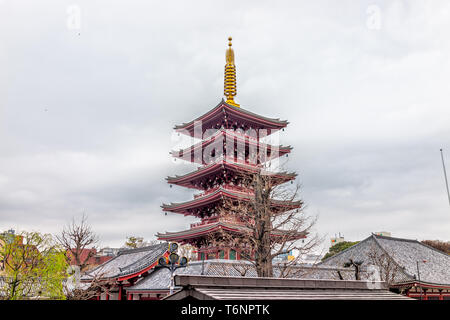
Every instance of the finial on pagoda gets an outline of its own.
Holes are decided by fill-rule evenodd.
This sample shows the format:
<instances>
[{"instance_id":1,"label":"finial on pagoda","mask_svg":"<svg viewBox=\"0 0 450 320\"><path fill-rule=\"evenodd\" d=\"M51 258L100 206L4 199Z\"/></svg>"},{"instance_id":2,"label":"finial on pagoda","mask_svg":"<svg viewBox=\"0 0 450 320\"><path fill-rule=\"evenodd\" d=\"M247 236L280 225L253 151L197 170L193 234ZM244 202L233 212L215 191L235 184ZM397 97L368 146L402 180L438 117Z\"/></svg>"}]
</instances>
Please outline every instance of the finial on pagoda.
<instances>
[{"instance_id":1,"label":"finial on pagoda","mask_svg":"<svg viewBox=\"0 0 450 320\"><path fill-rule=\"evenodd\" d=\"M234 60L234 52L232 48L232 38L230 37L228 38L229 42L228 44L229 48L226 51L226 60L224 80L224 94L226 98L226 103L234 106L239 107L238 103L234 102L234 97L237 93L236 78L236 68Z\"/></svg>"}]
</instances>

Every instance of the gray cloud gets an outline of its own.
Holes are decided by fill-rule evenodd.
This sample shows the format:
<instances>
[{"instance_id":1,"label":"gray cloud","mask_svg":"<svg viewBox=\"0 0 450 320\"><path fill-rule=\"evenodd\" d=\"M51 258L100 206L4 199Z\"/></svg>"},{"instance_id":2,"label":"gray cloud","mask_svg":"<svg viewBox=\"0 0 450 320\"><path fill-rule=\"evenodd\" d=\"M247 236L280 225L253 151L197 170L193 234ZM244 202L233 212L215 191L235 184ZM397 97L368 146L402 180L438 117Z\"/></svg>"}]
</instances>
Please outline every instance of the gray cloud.
<instances>
[{"instance_id":1,"label":"gray cloud","mask_svg":"<svg viewBox=\"0 0 450 320\"><path fill-rule=\"evenodd\" d=\"M317 232L330 236L342 231L348 239L358 240L374 231L387 230L400 237L449 239L450 220L438 148L450 149L450 136L448 99L450 66L449 54L450 6L446 1L369 1L356 4L351 1L289 1L279 5L266 1L141 2L71 1L22 1L2 0L0 6L0 128L0 228L33 229L56 233L74 216L86 212L105 245L120 246L126 235L135 234L151 238L157 232L181 230L194 220L174 214L164 215L159 207L163 203L184 201L192 197L192 191L166 185L164 178L168 175L185 173L194 167L171 162L168 153L173 146L172 126L191 120L215 106L222 97L224 54L227 36L233 35L238 75L238 101L244 108L263 115L290 120L289 126L281 135L281 142L295 147L286 166L299 174L303 198L308 204L308 212L319 215ZM67 28L69 5L80 7L81 29ZM371 29L367 7L376 5L380 13L380 29Z\"/></svg>"}]
</instances>

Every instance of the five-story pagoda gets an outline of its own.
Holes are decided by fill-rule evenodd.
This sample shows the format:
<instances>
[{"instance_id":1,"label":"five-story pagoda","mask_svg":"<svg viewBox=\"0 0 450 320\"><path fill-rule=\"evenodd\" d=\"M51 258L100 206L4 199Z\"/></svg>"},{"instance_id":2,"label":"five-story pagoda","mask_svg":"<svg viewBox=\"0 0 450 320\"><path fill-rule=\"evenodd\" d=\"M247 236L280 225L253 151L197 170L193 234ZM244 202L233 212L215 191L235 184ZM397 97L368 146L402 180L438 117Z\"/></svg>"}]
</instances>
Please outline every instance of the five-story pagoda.
<instances>
[{"instance_id":1,"label":"five-story pagoda","mask_svg":"<svg viewBox=\"0 0 450 320\"><path fill-rule=\"evenodd\" d=\"M163 211L194 216L201 219L199 223L191 224L191 229L178 232L157 233L158 240L178 242L182 244L190 244L197 248L198 260L219 258L233 260L240 259L239 248L235 248L231 245L218 247L213 244L212 237L220 237L223 231L238 235L246 230L246 224L230 212L223 210L225 201L250 201L254 196L254 192L244 178L245 174L260 172L269 161L290 153L291 147L277 146L262 142L261 139L287 126L288 122L264 117L243 109L233 100L236 93L236 70L233 50L230 36L229 41L229 47L226 51L224 90L226 101L222 100L216 107L193 121L174 127L177 132L201 139L201 141L186 149L171 152L174 157L199 164L198 169L185 175L166 178L168 183L194 189L201 190L200 194L195 195L193 200L179 203L162 204ZM279 211L293 210L302 206L300 201L273 201L272 205ZM277 182L281 184L295 179L296 173L272 172Z\"/></svg>"}]
</instances>

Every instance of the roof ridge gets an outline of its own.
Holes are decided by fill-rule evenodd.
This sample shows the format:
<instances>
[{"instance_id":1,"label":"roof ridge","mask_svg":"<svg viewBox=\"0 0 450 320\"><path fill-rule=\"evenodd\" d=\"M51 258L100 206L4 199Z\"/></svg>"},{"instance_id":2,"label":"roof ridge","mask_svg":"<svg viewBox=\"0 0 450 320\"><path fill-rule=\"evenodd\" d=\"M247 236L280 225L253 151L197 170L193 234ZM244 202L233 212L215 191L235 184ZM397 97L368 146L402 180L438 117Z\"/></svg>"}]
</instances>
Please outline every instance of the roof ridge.
<instances>
[{"instance_id":1,"label":"roof ridge","mask_svg":"<svg viewBox=\"0 0 450 320\"><path fill-rule=\"evenodd\" d=\"M446 255L444 256L449 256L448 254L440 250L426 244L416 239L412 239L400 238L386 236L376 235L375 236L379 238L388 240L401 241L408 242L417 243L420 245L424 246L437 252Z\"/></svg>"},{"instance_id":2,"label":"roof ridge","mask_svg":"<svg viewBox=\"0 0 450 320\"><path fill-rule=\"evenodd\" d=\"M124 248L124 250L119 251L117 255L118 256L126 254L136 253L138 252L147 251L151 249L152 248L160 246L165 245L165 243L158 243L158 244L137 248L132 248L128 249Z\"/></svg>"},{"instance_id":3,"label":"roof ridge","mask_svg":"<svg viewBox=\"0 0 450 320\"><path fill-rule=\"evenodd\" d=\"M417 240L413 239L400 238L388 236L380 235L378 235L374 233L371 234L374 236L374 237L383 239L392 240L402 241L409 242L418 242Z\"/></svg>"},{"instance_id":4,"label":"roof ridge","mask_svg":"<svg viewBox=\"0 0 450 320\"><path fill-rule=\"evenodd\" d=\"M317 264L318 265L320 265L324 263L330 259L341 255L342 254L352 248L358 246L366 241L367 241L373 237L371 236L370 236L362 240L355 244L341 251L334 255L329 257Z\"/></svg>"},{"instance_id":5,"label":"roof ridge","mask_svg":"<svg viewBox=\"0 0 450 320\"><path fill-rule=\"evenodd\" d=\"M407 276L413 278L416 276L409 273L406 271L406 267L399 264L396 260L391 254L391 253L386 250L378 240L376 235L372 233L372 235L371 235L374 239L375 242L386 255L399 267L401 272L402 272Z\"/></svg>"}]
</instances>

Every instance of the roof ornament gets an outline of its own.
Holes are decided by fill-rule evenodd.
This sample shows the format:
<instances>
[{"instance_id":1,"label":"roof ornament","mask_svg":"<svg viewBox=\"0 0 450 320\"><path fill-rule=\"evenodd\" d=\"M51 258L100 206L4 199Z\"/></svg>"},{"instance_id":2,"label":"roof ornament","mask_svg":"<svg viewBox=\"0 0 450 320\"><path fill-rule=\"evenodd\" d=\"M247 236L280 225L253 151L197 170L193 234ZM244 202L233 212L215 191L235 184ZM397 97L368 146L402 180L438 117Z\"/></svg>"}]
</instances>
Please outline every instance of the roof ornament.
<instances>
[{"instance_id":1,"label":"roof ornament","mask_svg":"<svg viewBox=\"0 0 450 320\"><path fill-rule=\"evenodd\" d=\"M229 42L228 44L229 48L226 51L226 61L224 79L224 94L226 98L226 103L234 106L239 107L238 103L234 102L234 97L237 93L236 78L236 68L234 60L234 52L232 48L232 37L228 37Z\"/></svg>"}]
</instances>

